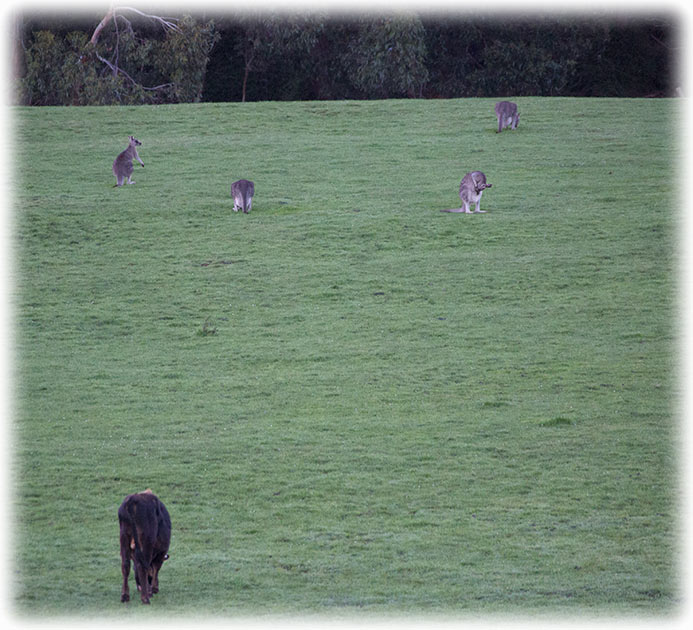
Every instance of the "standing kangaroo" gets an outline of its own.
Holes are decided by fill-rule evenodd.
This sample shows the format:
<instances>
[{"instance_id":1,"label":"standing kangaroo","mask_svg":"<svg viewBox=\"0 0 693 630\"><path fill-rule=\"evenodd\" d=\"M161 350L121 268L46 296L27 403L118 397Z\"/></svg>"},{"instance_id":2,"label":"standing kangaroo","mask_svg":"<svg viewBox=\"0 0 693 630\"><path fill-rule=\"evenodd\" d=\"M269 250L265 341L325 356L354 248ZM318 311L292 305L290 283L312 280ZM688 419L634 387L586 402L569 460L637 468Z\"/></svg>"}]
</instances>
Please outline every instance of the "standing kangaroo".
<instances>
[{"instance_id":1,"label":"standing kangaroo","mask_svg":"<svg viewBox=\"0 0 693 630\"><path fill-rule=\"evenodd\" d=\"M487 184L486 177L483 172L478 171L474 171L466 174L461 181L459 193L462 203L462 207L458 209L454 209L440 210L444 212L471 213L470 204L474 202L475 206L474 213L486 213L480 210L480 201L484 189L492 187L492 184Z\"/></svg>"},{"instance_id":2,"label":"standing kangaroo","mask_svg":"<svg viewBox=\"0 0 693 630\"><path fill-rule=\"evenodd\" d=\"M141 142L132 136L129 136L129 145L125 150L118 155L113 164L113 172L116 178L116 183L114 187L121 187L126 179L128 184L136 183L130 179L133 172L133 160L137 160L144 168L144 164L138 154L136 147L141 145Z\"/></svg>"},{"instance_id":3,"label":"standing kangaroo","mask_svg":"<svg viewBox=\"0 0 693 630\"><path fill-rule=\"evenodd\" d=\"M498 120L498 134L505 128L510 126L513 130L517 128L519 121L519 115L517 106L514 102L502 101L495 104L495 113Z\"/></svg>"},{"instance_id":4,"label":"standing kangaroo","mask_svg":"<svg viewBox=\"0 0 693 630\"><path fill-rule=\"evenodd\" d=\"M231 194L234 200L234 205L233 209L236 213L241 208L245 214L251 210L252 204L252 198L254 194L254 183L251 181L242 179L232 183L231 188Z\"/></svg>"}]
</instances>

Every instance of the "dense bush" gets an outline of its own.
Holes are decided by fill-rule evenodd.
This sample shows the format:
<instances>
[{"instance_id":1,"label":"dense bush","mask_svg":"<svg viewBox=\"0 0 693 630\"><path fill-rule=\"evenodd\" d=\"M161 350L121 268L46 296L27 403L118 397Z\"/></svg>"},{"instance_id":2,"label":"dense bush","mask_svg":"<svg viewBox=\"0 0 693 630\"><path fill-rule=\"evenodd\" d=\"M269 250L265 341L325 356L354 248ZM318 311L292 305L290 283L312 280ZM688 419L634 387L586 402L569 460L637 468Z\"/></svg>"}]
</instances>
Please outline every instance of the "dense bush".
<instances>
[{"instance_id":1,"label":"dense bush","mask_svg":"<svg viewBox=\"0 0 693 630\"><path fill-rule=\"evenodd\" d=\"M53 32L46 29L32 32L24 54L25 73L18 80L19 102L28 105L83 105L193 102L201 100L205 74L209 54L218 36L215 32L213 20L202 24L188 16L177 21L177 27L162 34L145 32L146 36L138 35L132 27L105 32L97 43L92 43L85 31Z\"/></svg>"},{"instance_id":2,"label":"dense bush","mask_svg":"<svg viewBox=\"0 0 693 630\"><path fill-rule=\"evenodd\" d=\"M674 18L588 19L545 19L501 21L489 18L447 19L402 15L338 20L313 16L305 19L304 29L309 35L300 47L275 46L272 53L263 57L262 63L248 69L236 43L248 31L234 17L218 19L219 42L210 56L203 101L250 100L295 100L408 97L443 98L510 95L619 96L669 95L675 92L674 58L677 44ZM273 39L271 32L264 32L265 39Z\"/></svg>"},{"instance_id":3,"label":"dense bush","mask_svg":"<svg viewBox=\"0 0 693 630\"><path fill-rule=\"evenodd\" d=\"M205 21L186 16L175 21L175 28L161 29L155 21L132 23L119 15L94 44L89 38L96 24L71 28L63 23L47 29L47 24L29 20L18 31L22 59L18 71L19 103L33 105L189 102L206 101L351 99L406 97L443 98L510 95L621 96L670 95L677 86L673 72L676 37L674 16L612 20L531 19L502 21L489 18L437 19L410 14L371 15L341 19L320 15L248 14Z\"/></svg>"},{"instance_id":4,"label":"dense bush","mask_svg":"<svg viewBox=\"0 0 693 630\"><path fill-rule=\"evenodd\" d=\"M428 78L428 72L425 65L426 55L423 25L418 17L388 17L376 19L361 19L356 37L349 41L345 55L352 83L362 94L377 98L398 97L406 96L413 97L420 94Z\"/></svg>"}]
</instances>

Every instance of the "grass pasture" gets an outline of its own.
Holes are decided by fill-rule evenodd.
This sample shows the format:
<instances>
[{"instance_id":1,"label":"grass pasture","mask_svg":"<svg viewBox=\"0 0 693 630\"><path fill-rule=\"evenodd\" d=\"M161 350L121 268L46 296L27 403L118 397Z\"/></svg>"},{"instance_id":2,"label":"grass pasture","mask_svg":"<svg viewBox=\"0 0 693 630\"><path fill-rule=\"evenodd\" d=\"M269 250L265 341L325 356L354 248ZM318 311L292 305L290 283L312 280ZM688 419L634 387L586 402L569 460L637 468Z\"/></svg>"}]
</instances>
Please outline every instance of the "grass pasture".
<instances>
[{"instance_id":1,"label":"grass pasture","mask_svg":"<svg viewBox=\"0 0 693 630\"><path fill-rule=\"evenodd\" d=\"M140 619L154 615L367 614L667 614L679 608L677 505L677 280L676 101L659 100L519 98L519 130L496 134L492 100L213 104L130 108L18 108L13 113L16 169L13 226L15 408L13 461L15 563L13 602L20 615L88 614ZM126 493L152 487L168 507L174 524L170 555L151 607L121 603L116 509ZM478 168L494 186L483 194L481 215L443 214L440 209L455 207L461 175ZM132 186L115 189L110 165L132 133L143 142ZM257 183L251 214L232 213L230 182L243 176Z\"/></svg>"}]
</instances>

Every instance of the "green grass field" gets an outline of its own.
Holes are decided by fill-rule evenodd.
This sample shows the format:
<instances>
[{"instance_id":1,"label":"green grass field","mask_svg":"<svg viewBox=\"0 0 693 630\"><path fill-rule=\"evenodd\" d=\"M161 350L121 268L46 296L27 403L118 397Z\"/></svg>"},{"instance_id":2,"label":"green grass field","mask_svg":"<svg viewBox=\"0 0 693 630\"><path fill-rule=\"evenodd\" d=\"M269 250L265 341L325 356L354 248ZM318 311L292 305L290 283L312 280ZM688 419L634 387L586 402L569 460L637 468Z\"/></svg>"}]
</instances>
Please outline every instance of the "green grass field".
<instances>
[{"instance_id":1,"label":"green grass field","mask_svg":"<svg viewBox=\"0 0 693 630\"><path fill-rule=\"evenodd\" d=\"M227 104L118 108L20 108L13 111L15 175L13 230L15 407L13 461L15 567L13 601L19 615L110 615L132 619L184 614L241 615L473 614L668 615L680 609L678 511L678 285L677 101L665 100L522 98L519 130L497 134L491 99ZM117 509L125 494L151 487L167 505L174 523L170 559L161 570L161 591L149 606L121 604ZM465 171L483 170L494 187L484 192L480 216L439 213L459 205L458 186ZM110 166L131 133L143 142L133 184L116 190ZM233 214L229 183L243 177L256 181L253 212Z\"/></svg>"}]
</instances>

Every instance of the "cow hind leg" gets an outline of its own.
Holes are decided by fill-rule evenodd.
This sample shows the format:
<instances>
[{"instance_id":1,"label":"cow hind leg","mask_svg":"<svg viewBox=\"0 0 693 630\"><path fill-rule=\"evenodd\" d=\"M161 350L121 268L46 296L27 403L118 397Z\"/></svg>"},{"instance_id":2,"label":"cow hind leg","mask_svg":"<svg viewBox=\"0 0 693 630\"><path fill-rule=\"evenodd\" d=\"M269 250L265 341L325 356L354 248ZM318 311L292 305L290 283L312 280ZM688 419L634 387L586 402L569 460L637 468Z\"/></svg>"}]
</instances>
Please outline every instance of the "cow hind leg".
<instances>
[{"instance_id":1,"label":"cow hind leg","mask_svg":"<svg viewBox=\"0 0 693 630\"><path fill-rule=\"evenodd\" d=\"M135 553L136 558L135 565L137 579L139 586L142 603L148 604L152 593L152 588L150 578L152 563L152 544L145 540L140 536L140 545Z\"/></svg>"},{"instance_id":2,"label":"cow hind leg","mask_svg":"<svg viewBox=\"0 0 693 630\"><path fill-rule=\"evenodd\" d=\"M120 524L120 541L121 563L121 568L123 580L121 595L121 602L127 602L130 598L128 580L130 571L131 557L131 546L130 548L131 536L129 530L126 524L121 521Z\"/></svg>"},{"instance_id":3,"label":"cow hind leg","mask_svg":"<svg viewBox=\"0 0 693 630\"><path fill-rule=\"evenodd\" d=\"M140 592L141 600L143 604L150 604L151 588L149 580L148 570L144 569L142 562L136 562L136 569L138 585Z\"/></svg>"},{"instance_id":4,"label":"cow hind leg","mask_svg":"<svg viewBox=\"0 0 693 630\"><path fill-rule=\"evenodd\" d=\"M168 557L168 555L164 553L158 552L153 559L152 563L151 572L151 579L152 593L154 594L159 592L158 574L163 563Z\"/></svg>"},{"instance_id":5,"label":"cow hind leg","mask_svg":"<svg viewBox=\"0 0 693 630\"><path fill-rule=\"evenodd\" d=\"M123 582L121 594L121 602L125 602L129 601L130 597L129 592L128 579L130 564L129 559L126 565L123 561L122 568L123 578Z\"/></svg>"},{"instance_id":6,"label":"cow hind leg","mask_svg":"<svg viewBox=\"0 0 693 630\"><path fill-rule=\"evenodd\" d=\"M129 591L128 578L130 570L130 555L129 550L122 550L121 553L121 568L123 577L123 581L121 595L121 602L127 602L130 598Z\"/></svg>"}]
</instances>

